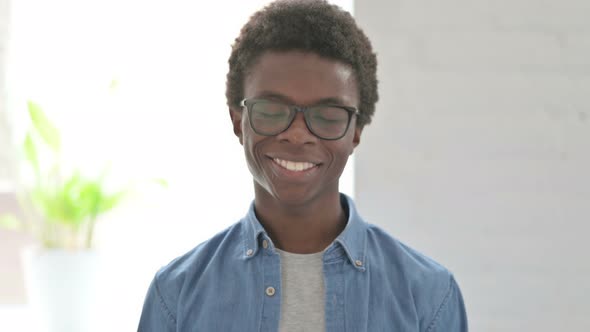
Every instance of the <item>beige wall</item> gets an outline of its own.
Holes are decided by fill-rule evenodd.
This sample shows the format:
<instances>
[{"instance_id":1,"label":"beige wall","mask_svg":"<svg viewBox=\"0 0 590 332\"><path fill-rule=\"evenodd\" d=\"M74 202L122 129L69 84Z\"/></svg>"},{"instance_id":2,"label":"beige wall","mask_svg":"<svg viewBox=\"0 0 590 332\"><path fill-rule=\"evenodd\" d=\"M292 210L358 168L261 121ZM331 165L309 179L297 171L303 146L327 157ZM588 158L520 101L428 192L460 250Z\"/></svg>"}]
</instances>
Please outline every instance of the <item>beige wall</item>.
<instances>
[{"instance_id":1,"label":"beige wall","mask_svg":"<svg viewBox=\"0 0 590 332\"><path fill-rule=\"evenodd\" d=\"M21 304L26 302L25 294L22 275L22 267L20 257L20 249L24 246L34 243L28 235L11 231L0 229L0 305L5 304ZM18 212L17 202L13 194L9 193L0 193L0 212L11 211Z\"/></svg>"},{"instance_id":2,"label":"beige wall","mask_svg":"<svg viewBox=\"0 0 590 332\"><path fill-rule=\"evenodd\" d=\"M378 53L381 97L373 124L368 126L356 155L355 189L360 211L372 222L383 226L397 237L448 266L455 274L463 290L473 331L590 331L590 243L587 239L590 227L590 2L586 0L545 1L525 0L456 0L438 1L416 0L358 0L355 5L355 15L374 43Z\"/></svg>"},{"instance_id":3,"label":"beige wall","mask_svg":"<svg viewBox=\"0 0 590 332\"><path fill-rule=\"evenodd\" d=\"M6 84L5 86L6 72L7 44L8 32L8 0L0 0L0 190L2 190L10 172L8 159L9 149L9 128L6 119Z\"/></svg>"},{"instance_id":4,"label":"beige wall","mask_svg":"<svg viewBox=\"0 0 590 332\"><path fill-rule=\"evenodd\" d=\"M16 199L12 193L7 192L9 175L11 168L8 158L10 152L9 147L9 129L6 117L6 88L5 84L6 72L6 60L9 16L9 0L0 0L0 214L7 212L16 212L17 208ZM24 291L22 282L19 249L22 245L28 242L27 236L10 231L0 229L0 304L24 303L25 299Z\"/></svg>"}]
</instances>

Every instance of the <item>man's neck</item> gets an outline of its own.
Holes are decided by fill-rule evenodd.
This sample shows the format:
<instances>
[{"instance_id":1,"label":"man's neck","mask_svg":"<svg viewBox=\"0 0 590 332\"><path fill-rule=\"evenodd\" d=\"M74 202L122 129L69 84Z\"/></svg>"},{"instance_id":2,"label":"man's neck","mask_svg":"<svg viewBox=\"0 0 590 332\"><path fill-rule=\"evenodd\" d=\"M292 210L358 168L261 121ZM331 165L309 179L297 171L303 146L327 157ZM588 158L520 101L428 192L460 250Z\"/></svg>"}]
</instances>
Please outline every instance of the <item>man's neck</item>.
<instances>
[{"instance_id":1,"label":"man's neck","mask_svg":"<svg viewBox=\"0 0 590 332\"><path fill-rule=\"evenodd\" d=\"M342 231L346 224L346 214L340 203L340 196L338 192L320 197L312 202L296 206L284 204L263 190L256 190L255 208L256 215L275 245L280 249L288 252L304 254L320 252L330 245L333 241Z\"/></svg>"}]
</instances>

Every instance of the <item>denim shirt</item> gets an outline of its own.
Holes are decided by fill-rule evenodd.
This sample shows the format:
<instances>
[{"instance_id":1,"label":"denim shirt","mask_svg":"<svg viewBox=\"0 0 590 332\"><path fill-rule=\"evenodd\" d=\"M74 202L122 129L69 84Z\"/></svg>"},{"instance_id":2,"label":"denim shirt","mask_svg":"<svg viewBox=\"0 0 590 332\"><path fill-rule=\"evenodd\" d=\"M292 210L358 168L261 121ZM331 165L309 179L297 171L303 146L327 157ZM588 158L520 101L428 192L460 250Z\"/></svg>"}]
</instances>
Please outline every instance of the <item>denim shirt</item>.
<instances>
[{"instance_id":1,"label":"denim shirt","mask_svg":"<svg viewBox=\"0 0 590 332\"><path fill-rule=\"evenodd\" d=\"M323 253L323 269L325 284L325 332L391 331L460 332L468 330L464 303L458 286L450 272L437 263L403 244L377 227L366 223L358 214L351 198L341 194L342 205L348 210L348 221L344 230ZM279 327L281 299L281 274L280 257L267 233L257 219L252 204L247 215L240 221L167 265L157 272L147 292L138 330L142 332L191 331L277 332Z\"/></svg>"}]
</instances>

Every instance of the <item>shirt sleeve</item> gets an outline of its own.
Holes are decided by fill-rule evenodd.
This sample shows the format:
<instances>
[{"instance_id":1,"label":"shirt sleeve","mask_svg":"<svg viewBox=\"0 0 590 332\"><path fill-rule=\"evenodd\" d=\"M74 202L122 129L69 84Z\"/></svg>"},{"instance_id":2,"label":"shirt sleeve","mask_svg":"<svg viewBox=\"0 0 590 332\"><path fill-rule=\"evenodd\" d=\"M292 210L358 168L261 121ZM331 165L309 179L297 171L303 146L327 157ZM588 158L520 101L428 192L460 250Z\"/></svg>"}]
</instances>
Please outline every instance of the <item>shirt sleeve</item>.
<instances>
[{"instance_id":1,"label":"shirt sleeve","mask_svg":"<svg viewBox=\"0 0 590 332\"><path fill-rule=\"evenodd\" d=\"M148 290L144 303L139 323L138 332L171 332L176 331L176 319L167 306L160 292L158 285L157 278L154 278Z\"/></svg>"},{"instance_id":2,"label":"shirt sleeve","mask_svg":"<svg viewBox=\"0 0 590 332\"><path fill-rule=\"evenodd\" d=\"M453 276L451 274L449 289L434 318L426 330L426 332L468 332L468 325L465 307L462 295L458 286Z\"/></svg>"}]
</instances>

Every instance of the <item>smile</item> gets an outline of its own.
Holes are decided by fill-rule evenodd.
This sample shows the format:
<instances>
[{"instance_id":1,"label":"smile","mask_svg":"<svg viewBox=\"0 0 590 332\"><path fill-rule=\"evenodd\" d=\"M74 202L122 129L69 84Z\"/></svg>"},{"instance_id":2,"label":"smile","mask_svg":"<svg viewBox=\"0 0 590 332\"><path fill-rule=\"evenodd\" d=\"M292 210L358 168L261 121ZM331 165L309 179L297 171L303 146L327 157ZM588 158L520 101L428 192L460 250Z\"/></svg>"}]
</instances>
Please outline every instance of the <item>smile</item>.
<instances>
[{"instance_id":1,"label":"smile","mask_svg":"<svg viewBox=\"0 0 590 332\"><path fill-rule=\"evenodd\" d=\"M299 172L305 171L317 166L316 164L309 162L297 162L279 159L280 158L273 158L272 160L277 164L283 168L284 168L290 171Z\"/></svg>"}]
</instances>

